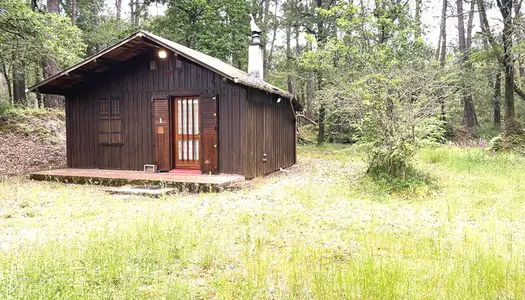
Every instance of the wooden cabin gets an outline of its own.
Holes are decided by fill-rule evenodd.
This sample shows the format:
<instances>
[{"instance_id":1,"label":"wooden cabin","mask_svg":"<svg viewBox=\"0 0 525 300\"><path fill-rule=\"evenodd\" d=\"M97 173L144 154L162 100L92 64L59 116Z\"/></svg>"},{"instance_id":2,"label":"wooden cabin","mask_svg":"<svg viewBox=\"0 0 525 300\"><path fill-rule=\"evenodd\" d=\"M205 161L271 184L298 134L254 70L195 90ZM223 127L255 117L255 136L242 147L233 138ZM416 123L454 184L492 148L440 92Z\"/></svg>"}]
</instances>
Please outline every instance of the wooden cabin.
<instances>
[{"instance_id":1,"label":"wooden cabin","mask_svg":"<svg viewBox=\"0 0 525 300\"><path fill-rule=\"evenodd\" d=\"M296 121L293 95L261 80L262 76L262 46L254 32L250 46L250 73L244 72L220 60L145 31L139 31L114 45L31 87L30 91L65 96L67 144L67 168L125 170L143 170L145 165L155 165L159 171L186 170L199 170L206 174L228 173L242 175L251 178L291 166L296 163Z\"/></svg>"}]
</instances>

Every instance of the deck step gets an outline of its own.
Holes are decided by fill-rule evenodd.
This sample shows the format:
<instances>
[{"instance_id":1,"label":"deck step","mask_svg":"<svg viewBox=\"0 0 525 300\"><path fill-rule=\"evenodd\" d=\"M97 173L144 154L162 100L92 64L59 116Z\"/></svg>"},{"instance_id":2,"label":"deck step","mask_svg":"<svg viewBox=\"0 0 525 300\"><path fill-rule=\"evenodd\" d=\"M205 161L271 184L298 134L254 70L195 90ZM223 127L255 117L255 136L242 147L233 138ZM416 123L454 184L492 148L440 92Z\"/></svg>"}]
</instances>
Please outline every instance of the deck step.
<instances>
[{"instance_id":1,"label":"deck step","mask_svg":"<svg viewBox=\"0 0 525 300\"><path fill-rule=\"evenodd\" d=\"M142 196L159 197L173 193L177 192L177 188L165 188L158 186L158 188L153 188L149 186L124 186L122 187L114 187L105 189L104 191L110 194L125 195L135 195Z\"/></svg>"},{"instance_id":2,"label":"deck step","mask_svg":"<svg viewBox=\"0 0 525 300\"><path fill-rule=\"evenodd\" d=\"M87 169L60 169L37 172L30 174L30 180L47 181L78 184L87 184L108 186L112 187L135 186L158 186L173 189L178 192L191 192L195 193L206 192L221 192L233 186L237 186L244 181L244 177L240 175L228 174L211 175L199 174L194 174L150 173L146 173L139 171L105 170Z\"/></svg>"}]
</instances>

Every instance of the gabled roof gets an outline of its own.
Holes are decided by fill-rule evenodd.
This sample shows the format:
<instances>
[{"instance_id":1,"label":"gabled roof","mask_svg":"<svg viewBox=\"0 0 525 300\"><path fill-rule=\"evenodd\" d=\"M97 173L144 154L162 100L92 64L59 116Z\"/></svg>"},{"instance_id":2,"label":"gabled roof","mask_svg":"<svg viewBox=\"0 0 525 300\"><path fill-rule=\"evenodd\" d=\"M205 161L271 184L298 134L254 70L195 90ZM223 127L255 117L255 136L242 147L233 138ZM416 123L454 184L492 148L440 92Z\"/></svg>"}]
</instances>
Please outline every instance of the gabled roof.
<instances>
[{"instance_id":1,"label":"gabled roof","mask_svg":"<svg viewBox=\"0 0 525 300\"><path fill-rule=\"evenodd\" d=\"M27 91L55 94L61 94L67 89L81 82L90 73L101 73L112 68L111 63L125 62L135 56L140 54L153 44L163 47L189 60L221 75L228 79L240 84L285 97L289 99L293 98L292 94L266 82L249 76L246 72L240 70L218 59L174 42L146 31L140 30L127 38L89 57L67 69L48 78L30 87Z\"/></svg>"}]
</instances>

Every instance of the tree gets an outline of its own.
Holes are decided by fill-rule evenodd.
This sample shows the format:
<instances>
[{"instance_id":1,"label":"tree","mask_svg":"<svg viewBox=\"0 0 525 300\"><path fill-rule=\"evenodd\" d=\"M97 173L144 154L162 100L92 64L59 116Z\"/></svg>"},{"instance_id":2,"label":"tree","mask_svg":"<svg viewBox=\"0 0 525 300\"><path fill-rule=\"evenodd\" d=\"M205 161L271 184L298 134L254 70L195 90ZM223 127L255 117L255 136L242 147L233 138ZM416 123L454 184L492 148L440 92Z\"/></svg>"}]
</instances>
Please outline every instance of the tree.
<instances>
[{"instance_id":1,"label":"tree","mask_svg":"<svg viewBox=\"0 0 525 300\"><path fill-rule=\"evenodd\" d=\"M0 15L0 62L6 75L8 65L11 65L11 74L13 86L13 99L15 104L28 105L25 101L25 86L28 81L27 70L41 68L42 62L52 59L60 66L69 65L78 60L83 53L85 46L80 38L80 31L75 27L71 25L70 20L54 14L41 13L38 9L34 10L28 4L18 0L0 0L0 5L3 9Z\"/></svg>"},{"instance_id":2,"label":"tree","mask_svg":"<svg viewBox=\"0 0 525 300\"><path fill-rule=\"evenodd\" d=\"M505 79L505 102L506 106L505 119L505 129L507 134L520 134L522 131L516 119L514 99L514 64L512 52L513 40L513 21L512 14L513 0L497 0L498 7L503 18L503 60Z\"/></svg>"},{"instance_id":3,"label":"tree","mask_svg":"<svg viewBox=\"0 0 525 300\"><path fill-rule=\"evenodd\" d=\"M472 65L469 61L469 55L471 50L472 38L473 18L475 5L475 1L471 1L471 5L469 13L468 24L466 31L467 33L467 37L465 37L464 15L463 8L463 0L456 0L457 8L458 30L459 52L461 65L466 74L472 71ZM463 117L462 124L468 128L473 128L479 125L478 123L471 91L468 83L463 80L462 96L463 108Z\"/></svg>"},{"instance_id":4,"label":"tree","mask_svg":"<svg viewBox=\"0 0 525 300\"><path fill-rule=\"evenodd\" d=\"M59 69L56 62L53 58L47 58L44 62L44 68L43 66L44 73L44 77L47 78L59 72ZM44 106L50 108L57 108L63 106L63 97L56 95L44 95ZM47 12L53 14L60 15L59 4L59 0L47 0Z\"/></svg>"},{"instance_id":5,"label":"tree","mask_svg":"<svg viewBox=\"0 0 525 300\"><path fill-rule=\"evenodd\" d=\"M151 25L151 31L189 47L226 61L232 61L238 68L245 69L247 65L247 55L248 37L250 33L248 15L250 11L247 3L243 0L229 0L225 1L213 0L207 1L193 0L169 1L166 16L160 16L153 19Z\"/></svg>"}]
</instances>

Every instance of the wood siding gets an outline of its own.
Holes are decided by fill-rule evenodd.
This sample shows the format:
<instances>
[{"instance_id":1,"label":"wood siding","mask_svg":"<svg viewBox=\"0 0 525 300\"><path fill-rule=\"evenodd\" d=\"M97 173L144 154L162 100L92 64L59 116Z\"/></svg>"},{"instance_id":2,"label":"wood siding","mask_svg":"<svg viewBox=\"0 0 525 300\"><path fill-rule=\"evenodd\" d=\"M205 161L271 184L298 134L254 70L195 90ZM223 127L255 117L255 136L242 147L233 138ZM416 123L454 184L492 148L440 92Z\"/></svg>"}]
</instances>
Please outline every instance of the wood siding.
<instances>
[{"instance_id":1,"label":"wood siding","mask_svg":"<svg viewBox=\"0 0 525 300\"><path fill-rule=\"evenodd\" d=\"M296 155L295 130L295 122L288 99L283 98L280 104L276 102L277 96L236 84L209 70L179 56L169 54L167 59L159 60L153 51L116 65L113 70L98 74L94 71L89 80L66 95L67 163L69 168L90 168L124 170L142 170L145 164L155 164L155 158L157 138L153 130L153 99L166 99L170 96L189 96L216 95L218 103L218 139L219 173L239 174L251 178L269 173L294 164ZM99 144L98 133L99 99L112 96L119 97L122 122L122 144L118 145ZM156 68L150 71L151 61L155 61Z\"/></svg>"},{"instance_id":2,"label":"wood siding","mask_svg":"<svg viewBox=\"0 0 525 300\"><path fill-rule=\"evenodd\" d=\"M152 51L121 64L113 70L94 77L89 81L66 95L67 162L69 168L87 168L137 170L142 170L144 164L153 164L155 160L155 138L153 134L152 109L152 99L170 96L198 96L202 94L218 94L219 108L219 167L221 173L244 174L245 168L245 150L246 94L247 88L226 80L222 76L202 67L179 56L169 55L167 59L159 60ZM97 129L99 102L100 97L119 96L121 100L123 139L122 145L102 145L98 143ZM156 63L156 70L150 70L150 63L153 59Z\"/></svg>"},{"instance_id":3,"label":"wood siding","mask_svg":"<svg viewBox=\"0 0 525 300\"><path fill-rule=\"evenodd\" d=\"M283 99L277 104L278 97L269 95L262 91L250 89L247 105L247 143L246 160L247 164L245 174L248 179L270 173L277 170L291 166L296 163L296 151L295 120L288 99Z\"/></svg>"}]
</instances>

